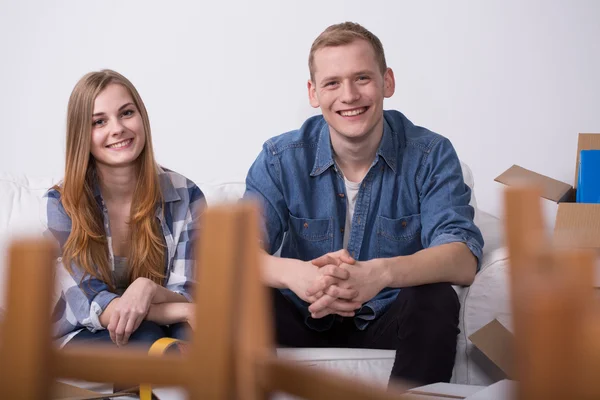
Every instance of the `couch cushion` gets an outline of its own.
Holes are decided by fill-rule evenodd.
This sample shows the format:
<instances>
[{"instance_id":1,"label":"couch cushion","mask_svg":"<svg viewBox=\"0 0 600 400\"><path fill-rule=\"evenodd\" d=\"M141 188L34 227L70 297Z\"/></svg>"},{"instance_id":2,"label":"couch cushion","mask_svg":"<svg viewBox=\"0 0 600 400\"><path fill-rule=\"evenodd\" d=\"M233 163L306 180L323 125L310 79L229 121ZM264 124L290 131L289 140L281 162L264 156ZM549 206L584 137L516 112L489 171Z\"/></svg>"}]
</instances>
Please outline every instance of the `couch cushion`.
<instances>
[{"instance_id":1,"label":"couch cushion","mask_svg":"<svg viewBox=\"0 0 600 400\"><path fill-rule=\"evenodd\" d=\"M245 191L245 182L241 181L236 182L218 183L197 183L197 184L205 196L208 206L209 206L221 203L230 203L238 201L243 195Z\"/></svg>"},{"instance_id":2,"label":"couch cushion","mask_svg":"<svg viewBox=\"0 0 600 400\"><path fill-rule=\"evenodd\" d=\"M332 370L342 373L347 376L362 379L370 383L385 387L389 379L395 356L395 350L360 349L346 348L278 348L276 354L280 357L293 360L307 366Z\"/></svg>"},{"instance_id":3,"label":"couch cushion","mask_svg":"<svg viewBox=\"0 0 600 400\"><path fill-rule=\"evenodd\" d=\"M42 197L47 190L58 181L57 179L41 178L41 179L22 176L17 176L5 173L0 173L0 308L4 307L5 297L6 266L7 262L6 256L7 248L10 241L20 236L38 234L43 231L43 225L40 216Z\"/></svg>"},{"instance_id":4,"label":"couch cushion","mask_svg":"<svg viewBox=\"0 0 600 400\"><path fill-rule=\"evenodd\" d=\"M33 229L37 232L43 226L40 219L40 208L42 201L42 197L49 188L59 181L57 179L45 178L35 178L23 176L17 176L4 173L0 173L0 233L14 233L26 231Z\"/></svg>"}]
</instances>

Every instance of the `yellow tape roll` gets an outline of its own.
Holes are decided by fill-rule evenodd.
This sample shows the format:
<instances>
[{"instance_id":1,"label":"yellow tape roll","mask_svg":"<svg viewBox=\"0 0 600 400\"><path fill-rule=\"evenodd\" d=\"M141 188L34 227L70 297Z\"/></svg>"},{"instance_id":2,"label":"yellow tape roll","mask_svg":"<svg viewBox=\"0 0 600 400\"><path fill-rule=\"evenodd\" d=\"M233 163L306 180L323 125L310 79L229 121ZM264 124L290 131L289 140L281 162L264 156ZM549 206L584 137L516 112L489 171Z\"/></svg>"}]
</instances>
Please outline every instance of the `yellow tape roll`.
<instances>
[{"instance_id":1,"label":"yellow tape roll","mask_svg":"<svg viewBox=\"0 0 600 400\"><path fill-rule=\"evenodd\" d=\"M159 356L163 355L165 351L173 345L173 344L181 342L180 340L172 338L161 338L154 342L147 353L151 356ZM139 391L140 400L152 400L152 389L150 384L141 384L140 387L140 393Z\"/></svg>"}]
</instances>

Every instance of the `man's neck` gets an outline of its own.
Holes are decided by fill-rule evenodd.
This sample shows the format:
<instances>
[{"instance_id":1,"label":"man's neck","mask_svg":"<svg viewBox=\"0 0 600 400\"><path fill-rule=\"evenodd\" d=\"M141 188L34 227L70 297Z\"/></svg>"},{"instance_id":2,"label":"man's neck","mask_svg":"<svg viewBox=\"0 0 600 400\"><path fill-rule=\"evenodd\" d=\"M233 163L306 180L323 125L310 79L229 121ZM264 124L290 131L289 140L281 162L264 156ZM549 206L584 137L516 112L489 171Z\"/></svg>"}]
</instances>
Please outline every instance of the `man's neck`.
<instances>
[{"instance_id":1,"label":"man's neck","mask_svg":"<svg viewBox=\"0 0 600 400\"><path fill-rule=\"evenodd\" d=\"M126 203L130 204L137 184L137 168L135 165L123 167L109 167L101 165L97 165L97 170L99 178L100 189L104 200L111 203Z\"/></svg>"},{"instance_id":2,"label":"man's neck","mask_svg":"<svg viewBox=\"0 0 600 400\"><path fill-rule=\"evenodd\" d=\"M383 136L383 123L376 125L372 132L356 140L350 140L335 132L330 132L331 141L335 160L337 165L342 171L346 179L353 182L361 182L368 172L373 162Z\"/></svg>"}]
</instances>

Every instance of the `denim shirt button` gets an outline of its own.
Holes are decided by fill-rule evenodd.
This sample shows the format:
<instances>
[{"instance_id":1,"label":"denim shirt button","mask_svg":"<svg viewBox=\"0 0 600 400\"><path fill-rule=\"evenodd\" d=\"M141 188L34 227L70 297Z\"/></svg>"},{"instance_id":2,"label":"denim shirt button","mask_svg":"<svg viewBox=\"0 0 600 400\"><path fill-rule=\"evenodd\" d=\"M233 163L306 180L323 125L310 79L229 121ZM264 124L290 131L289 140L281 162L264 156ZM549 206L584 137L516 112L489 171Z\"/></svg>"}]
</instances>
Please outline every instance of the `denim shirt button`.
<instances>
[{"instance_id":1,"label":"denim shirt button","mask_svg":"<svg viewBox=\"0 0 600 400\"><path fill-rule=\"evenodd\" d=\"M402 221L401 224L404 229L407 225L407 222L406 221Z\"/></svg>"},{"instance_id":2,"label":"denim shirt button","mask_svg":"<svg viewBox=\"0 0 600 400\"><path fill-rule=\"evenodd\" d=\"M340 228L340 232L343 233L344 233L344 228L342 228L344 227Z\"/></svg>"},{"instance_id":3,"label":"denim shirt button","mask_svg":"<svg viewBox=\"0 0 600 400\"><path fill-rule=\"evenodd\" d=\"M306 221L303 225L303 226L305 229L309 227L307 226L309 226L307 222Z\"/></svg>"},{"instance_id":4,"label":"denim shirt button","mask_svg":"<svg viewBox=\"0 0 600 400\"><path fill-rule=\"evenodd\" d=\"M341 198L344 198L345 196L345 194L344 193L340 193L337 195Z\"/></svg>"}]
</instances>

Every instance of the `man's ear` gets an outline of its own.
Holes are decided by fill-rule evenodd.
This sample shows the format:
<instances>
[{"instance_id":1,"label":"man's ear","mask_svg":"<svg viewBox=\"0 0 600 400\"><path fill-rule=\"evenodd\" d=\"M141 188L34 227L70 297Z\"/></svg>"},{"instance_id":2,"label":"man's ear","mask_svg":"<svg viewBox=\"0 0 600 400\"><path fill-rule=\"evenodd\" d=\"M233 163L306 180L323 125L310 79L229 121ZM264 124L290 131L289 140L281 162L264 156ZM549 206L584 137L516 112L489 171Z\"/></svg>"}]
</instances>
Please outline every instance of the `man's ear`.
<instances>
[{"instance_id":1,"label":"man's ear","mask_svg":"<svg viewBox=\"0 0 600 400\"><path fill-rule=\"evenodd\" d=\"M307 85L309 100L310 105L314 108L319 108L320 104L316 93L316 86L314 82L313 82L312 79L308 80Z\"/></svg>"},{"instance_id":2,"label":"man's ear","mask_svg":"<svg viewBox=\"0 0 600 400\"><path fill-rule=\"evenodd\" d=\"M393 72L391 68L387 68L386 72L384 74L384 97L387 98L391 97L394 94L395 90L395 80Z\"/></svg>"}]
</instances>

